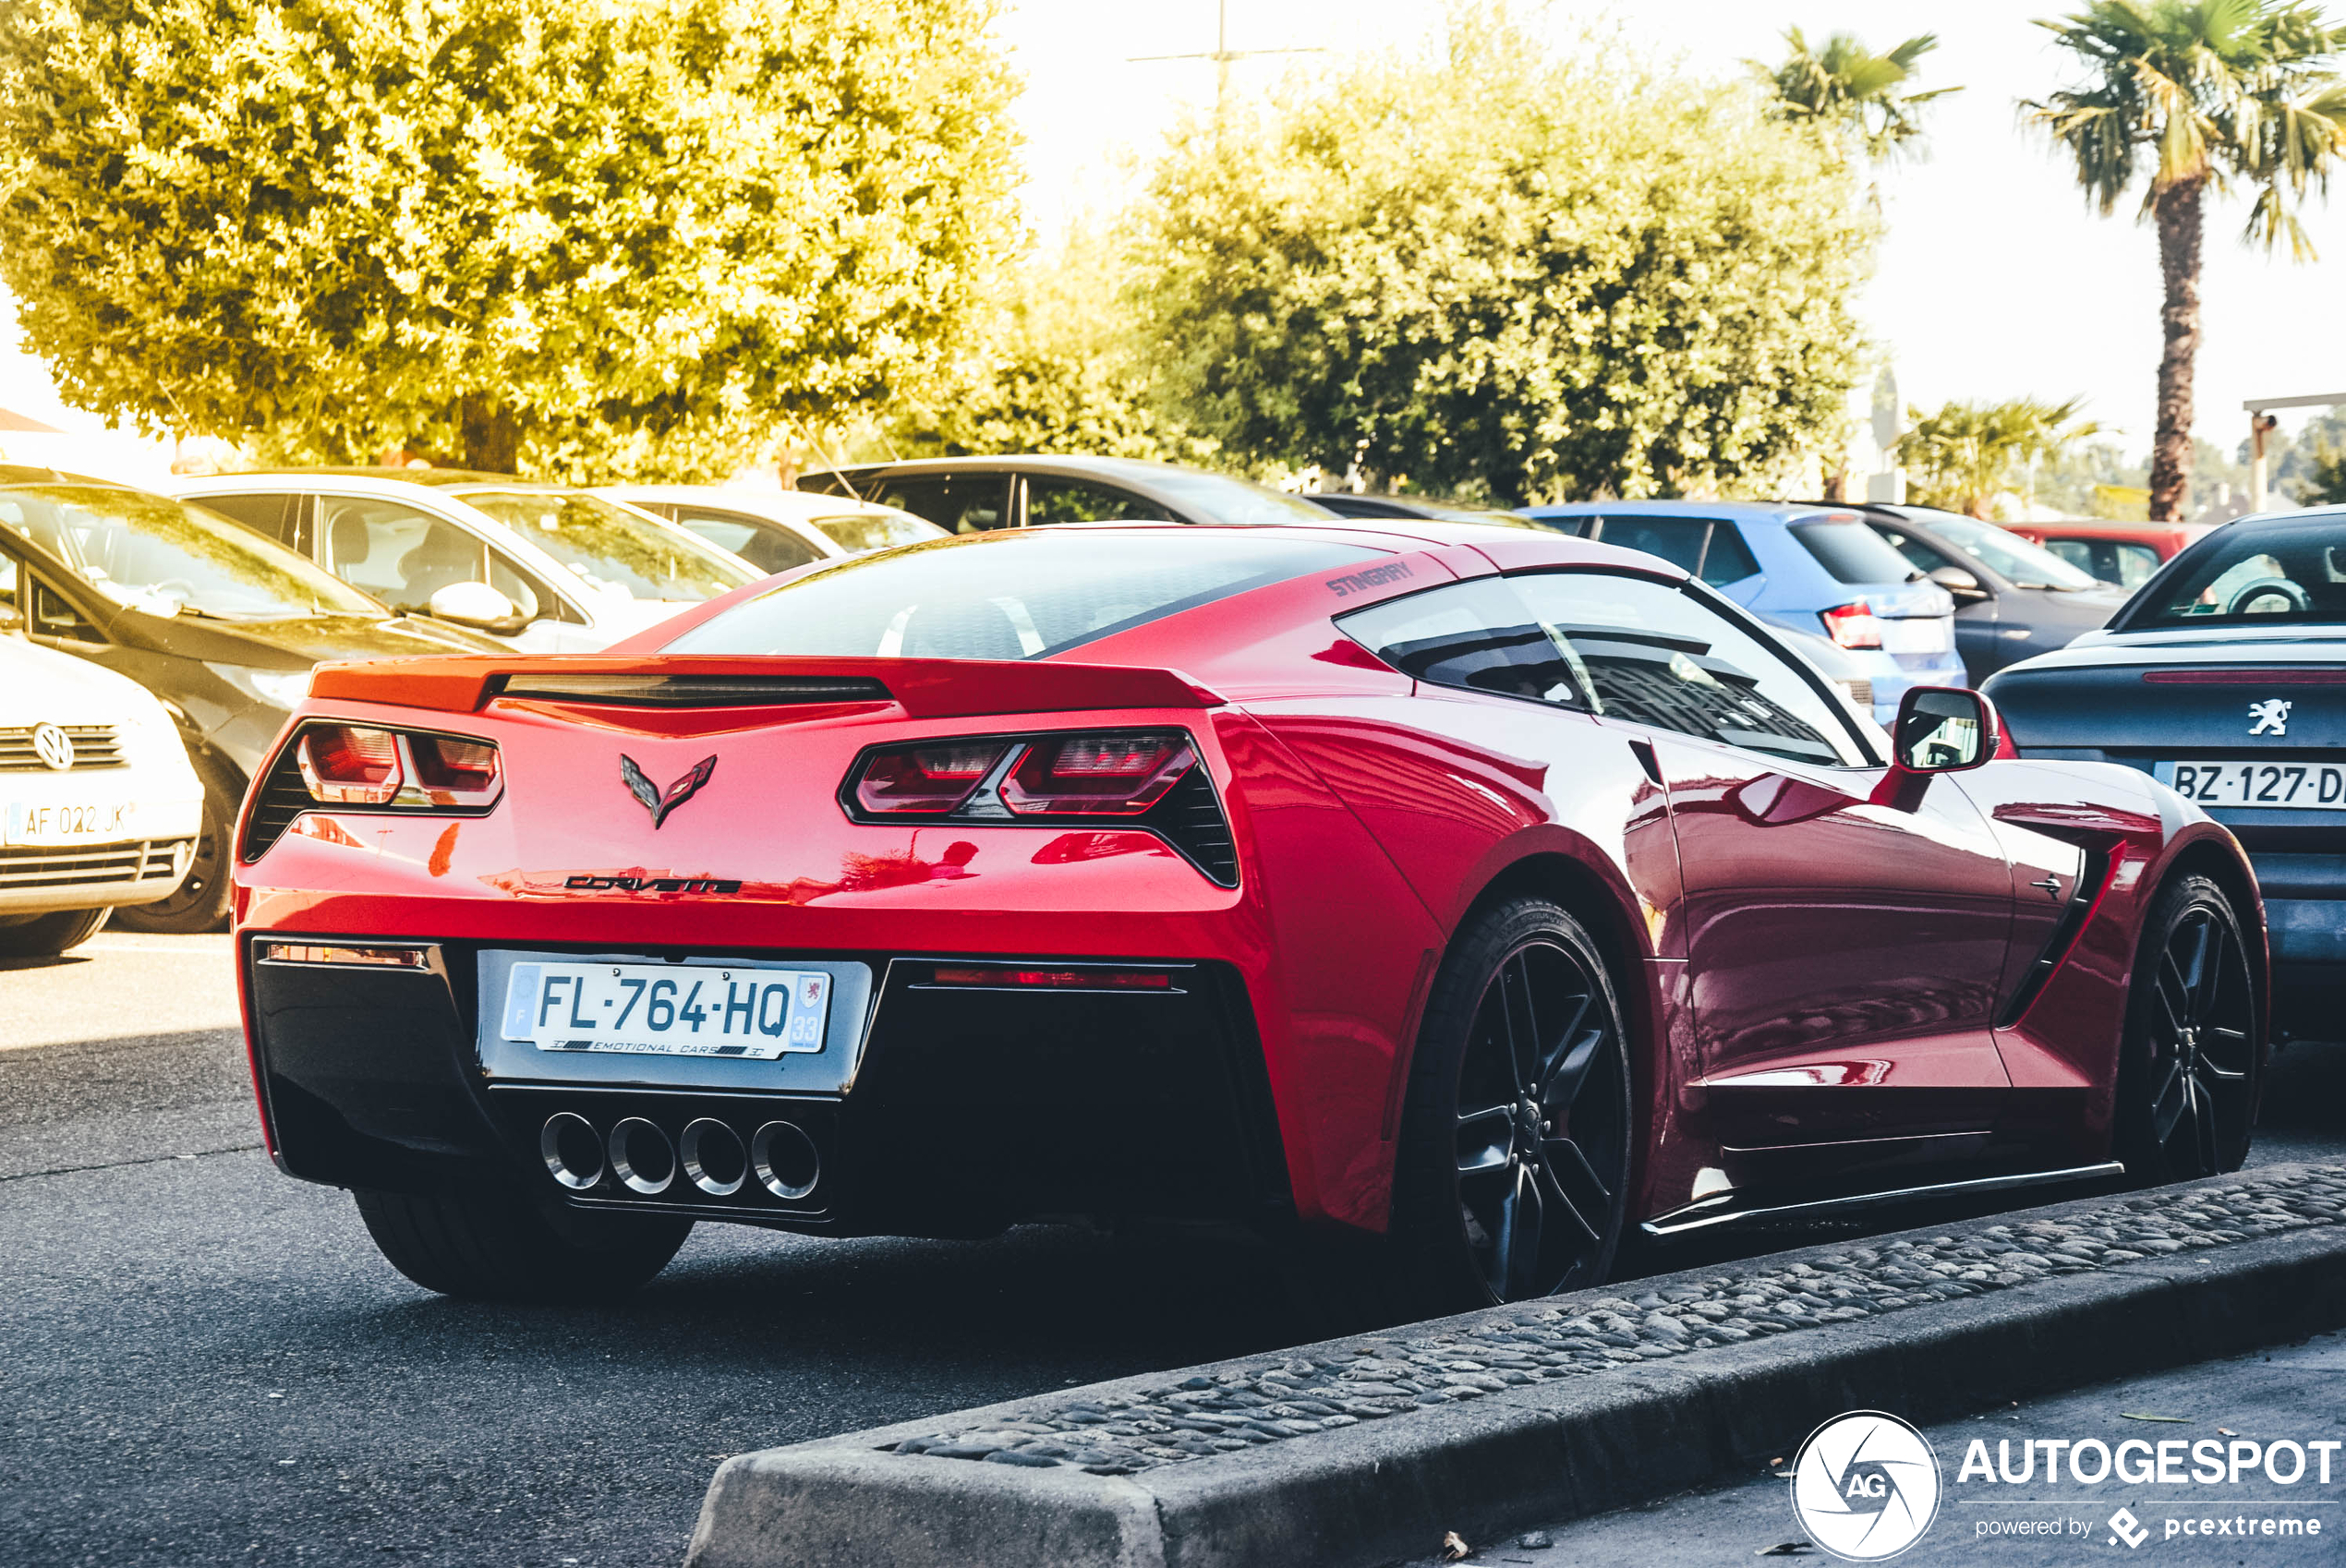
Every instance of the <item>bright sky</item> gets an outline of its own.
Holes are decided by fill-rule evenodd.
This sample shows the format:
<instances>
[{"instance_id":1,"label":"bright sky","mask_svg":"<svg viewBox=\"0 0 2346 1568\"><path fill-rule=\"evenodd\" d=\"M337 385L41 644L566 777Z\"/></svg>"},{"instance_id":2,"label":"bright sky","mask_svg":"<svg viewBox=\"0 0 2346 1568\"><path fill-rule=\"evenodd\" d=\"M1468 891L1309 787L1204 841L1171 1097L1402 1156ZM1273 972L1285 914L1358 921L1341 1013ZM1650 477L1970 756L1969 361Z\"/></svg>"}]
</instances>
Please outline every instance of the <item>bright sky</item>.
<instances>
[{"instance_id":1,"label":"bright sky","mask_svg":"<svg viewBox=\"0 0 2346 1568\"><path fill-rule=\"evenodd\" d=\"M1704 74L1737 74L1745 58L1776 59L1784 26L1800 25L1814 43L1843 29L1880 50L1916 33L1938 32L1941 47L1924 60L1922 86L1966 89L1930 106L1929 154L1883 176L1889 232L1863 310L1874 335L1892 346L1904 396L1927 407L1949 398L2087 397L2087 416L2119 430L2129 452L2146 452L2154 424L2160 290L2155 237L2125 207L2111 220L2096 216L2041 139L2017 124L2013 102L2062 86L2063 54L2030 19L2078 8L2071 0L1645 0L1635 7L1554 0L1548 24L1563 39L1601 19ZM1099 4L1097 0L1015 0L1002 30L1028 80L1022 115L1029 141L1030 210L1046 233L1069 207L1114 196L1114 146L1145 151L1184 103L1211 103L1215 72L1211 62L1126 64L1127 57L1213 49L1216 0L1159 0L1149 6ZM2196 403L2199 432L2229 450L2245 436L2245 397L2346 392L2346 181L2332 201L2305 216L2322 260L2301 266L2239 245L2246 204L2224 201L2210 208ZM1438 0L1229 0L1228 48L1239 50L1320 47L1340 52L1394 47L1421 37L1443 15ZM1262 90L1286 70L1322 68L1318 56L1245 60L1231 66L1233 90Z\"/></svg>"},{"instance_id":2,"label":"bright sky","mask_svg":"<svg viewBox=\"0 0 2346 1568\"><path fill-rule=\"evenodd\" d=\"M1633 9L1554 0L1548 23L1561 39L1595 18L1618 19L1628 35L1705 73L1735 73L1743 57L1775 58L1784 25L1800 24L1813 40L1846 28L1878 49L1917 32L1938 31L1942 44L1925 63L1925 85L1966 88L1932 106L1929 155L1884 176L1890 231L1863 310L1874 334L1892 346L1905 398L1929 407L1947 398L2086 395L2089 416L2120 431L2130 453L2146 451L2152 426L2159 291L2155 239L2126 210L2110 221L2094 215L2044 144L2016 123L2013 102L2060 84L2063 59L2029 18L2063 9L2067 0L1798 0L1789 10L1745 0L1649 0ZM1121 188L1119 157L1146 151L1186 103L1210 103L1215 72L1208 61L1131 64L1127 57L1212 49L1216 0L1156 0L1148 6L1085 0L1013 0L1000 30L1027 81L1020 115L1028 141L1028 210L1038 229L1054 232L1070 213L1113 200ZM2323 260L2300 266L2236 243L2246 207L2235 199L2211 208L2197 400L2199 431L2230 450L2245 433L2244 397L2346 392L2346 311L2339 308L2346 250L2346 186L2306 217ZM1336 53L1396 46L1421 37L1442 16L1438 0L1230 0L1228 46L1238 50L1317 47ZM0 341L0 405L76 430L69 460L133 476L159 472L168 451L97 435L102 422L62 407L42 365ZM1300 54L1234 64L1233 90L1261 90L1284 71L1324 69L1324 58Z\"/></svg>"}]
</instances>

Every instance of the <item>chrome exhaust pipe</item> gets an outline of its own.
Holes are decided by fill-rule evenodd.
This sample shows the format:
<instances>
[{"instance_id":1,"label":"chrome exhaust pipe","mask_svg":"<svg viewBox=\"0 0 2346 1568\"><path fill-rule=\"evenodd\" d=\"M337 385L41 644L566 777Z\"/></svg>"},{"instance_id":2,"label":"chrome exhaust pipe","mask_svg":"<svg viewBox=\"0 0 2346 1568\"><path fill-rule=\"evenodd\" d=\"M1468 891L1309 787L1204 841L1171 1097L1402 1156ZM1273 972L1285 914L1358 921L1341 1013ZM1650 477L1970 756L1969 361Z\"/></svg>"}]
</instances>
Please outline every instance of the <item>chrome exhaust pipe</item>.
<instances>
[{"instance_id":1,"label":"chrome exhaust pipe","mask_svg":"<svg viewBox=\"0 0 2346 1568\"><path fill-rule=\"evenodd\" d=\"M806 1198L815 1188L820 1177L820 1155L813 1140L797 1125L784 1121L771 1121L760 1127L754 1135L750 1151L751 1164L763 1187L777 1199L792 1201Z\"/></svg>"},{"instance_id":2,"label":"chrome exhaust pipe","mask_svg":"<svg viewBox=\"0 0 2346 1568\"><path fill-rule=\"evenodd\" d=\"M704 1117L694 1120L683 1128L678 1149L683 1172L695 1187L711 1197L728 1198L743 1190L749 1173L749 1159L738 1133L723 1121Z\"/></svg>"},{"instance_id":3,"label":"chrome exhaust pipe","mask_svg":"<svg viewBox=\"0 0 2346 1568\"><path fill-rule=\"evenodd\" d=\"M550 1116L542 1127L539 1142L541 1160L557 1183L573 1190L586 1190L599 1184L604 1173L603 1140L590 1123L575 1114L564 1112Z\"/></svg>"},{"instance_id":4,"label":"chrome exhaust pipe","mask_svg":"<svg viewBox=\"0 0 2346 1568\"><path fill-rule=\"evenodd\" d=\"M645 1118L630 1116L614 1125L608 1144L611 1172L631 1190L643 1196L656 1196L667 1190L675 1179L678 1164L675 1149L660 1128Z\"/></svg>"}]
</instances>

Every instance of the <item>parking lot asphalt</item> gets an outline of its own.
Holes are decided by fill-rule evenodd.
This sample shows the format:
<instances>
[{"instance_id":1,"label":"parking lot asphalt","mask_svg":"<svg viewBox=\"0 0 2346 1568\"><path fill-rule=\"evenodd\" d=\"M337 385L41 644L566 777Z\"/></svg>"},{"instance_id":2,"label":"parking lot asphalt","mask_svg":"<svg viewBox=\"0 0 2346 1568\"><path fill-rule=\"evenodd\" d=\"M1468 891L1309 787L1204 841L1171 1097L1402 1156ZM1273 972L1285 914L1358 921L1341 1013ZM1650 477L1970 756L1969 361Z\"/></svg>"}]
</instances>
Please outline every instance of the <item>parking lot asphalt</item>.
<instances>
[{"instance_id":1,"label":"parking lot asphalt","mask_svg":"<svg viewBox=\"0 0 2346 1568\"><path fill-rule=\"evenodd\" d=\"M0 964L0 1563L383 1562L591 1565L679 1562L710 1472L730 1453L1311 1339L1261 1254L1229 1245L1030 1226L986 1242L819 1241L728 1227L703 1227L650 1288L615 1308L516 1309L447 1302L414 1288L378 1260L345 1195L281 1177L259 1151L225 936L169 938L106 933L64 962ZM2297 1044L2276 1064L2255 1161L2346 1153L2346 1048Z\"/></svg>"}]
</instances>

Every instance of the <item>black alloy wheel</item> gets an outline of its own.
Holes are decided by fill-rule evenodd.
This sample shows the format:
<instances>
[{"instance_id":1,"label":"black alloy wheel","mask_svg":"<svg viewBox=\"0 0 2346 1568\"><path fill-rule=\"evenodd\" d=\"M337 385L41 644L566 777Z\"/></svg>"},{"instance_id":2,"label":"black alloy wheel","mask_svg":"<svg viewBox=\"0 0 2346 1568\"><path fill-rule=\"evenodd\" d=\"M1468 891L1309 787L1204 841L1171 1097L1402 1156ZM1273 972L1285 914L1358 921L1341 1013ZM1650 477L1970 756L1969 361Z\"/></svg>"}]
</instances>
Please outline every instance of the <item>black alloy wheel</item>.
<instances>
[{"instance_id":1,"label":"black alloy wheel","mask_svg":"<svg viewBox=\"0 0 2346 1568\"><path fill-rule=\"evenodd\" d=\"M1453 944L1421 1031L1397 1172L1394 1236L1419 1285L1414 1306L1439 1312L1534 1298L1602 1283L1613 1265L1626 1221L1634 1130L1628 1056L1620 1010L1604 961L1580 923L1551 901L1526 898L1500 904L1471 922Z\"/></svg>"},{"instance_id":2,"label":"black alloy wheel","mask_svg":"<svg viewBox=\"0 0 2346 1568\"><path fill-rule=\"evenodd\" d=\"M2213 1176L2240 1168L2249 1147L2258 1077L2257 1003L2244 940L2229 900L2218 885L2202 876L2182 877L2161 892L2150 914L2136 968L2119 1079L2116 1148L2132 1178L2146 1185Z\"/></svg>"}]
</instances>

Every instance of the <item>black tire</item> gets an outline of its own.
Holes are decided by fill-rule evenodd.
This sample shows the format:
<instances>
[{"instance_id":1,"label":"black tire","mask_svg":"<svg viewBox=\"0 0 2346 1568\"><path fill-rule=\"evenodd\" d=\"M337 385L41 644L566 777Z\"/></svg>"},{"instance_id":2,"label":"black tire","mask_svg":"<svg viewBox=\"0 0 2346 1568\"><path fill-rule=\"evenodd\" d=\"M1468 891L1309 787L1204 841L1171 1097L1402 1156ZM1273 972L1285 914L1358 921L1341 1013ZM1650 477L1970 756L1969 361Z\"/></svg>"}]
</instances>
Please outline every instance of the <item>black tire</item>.
<instances>
[{"instance_id":1,"label":"black tire","mask_svg":"<svg viewBox=\"0 0 2346 1568\"><path fill-rule=\"evenodd\" d=\"M693 1229L690 1219L623 1213L597 1214L538 1205L526 1198L495 1193L421 1196L361 1189L353 1194L368 1230L385 1259L405 1277L430 1291L465 1298L552 1303L607 1301L630 1294L659 1273Z\"/></svg>"},{"instance_id":2,"label":"black tire","mask_svg":"<svg viewBox=\"0 0 2346 1568\"><path fill-rule=\"evenodd\" d=\"M2217 1175L2239 1169L2247 1155L2263 1054L2257 1034L2258 1001L2238 919L2221 887L2207 877L2187 874L2161 888L2146 920L2130 991L2116 1091L2114 1152L2134 1183L2149 1186Z\"/></svg>"},{"instance_id":3,"label":"black tire","mask_svg":"<svg viewBox=\"0 0 2346 1568\"><path fill-rule=\"evenodd\" d=\"M230 868L235 823L241 797L214 765L200 760L195 764L204 790L202 814L194 856L187 877L172 894L152 902L118 909L115 923L118 928L139 933L175 935L207 933L227 929L231 892Z\"/></svg>"},{"instance_id":4,"label":"black tire","mask_svg":"<svg viewBox=\"0 0 2346 1568\"><path fill-rule=\"evenodd\" d=\"M54 911L0 926L0 958L33 958L57 956L89 940L107 923L111 909Z\"/></svg>"},{"instance_id":5,"label":"black tire","mask_svg":"<svg viewBox=\"0 0 2346 1568\"><path fill-rule=\"evenodd\" d=\"M1449 1313L1591 1286L1608 1278L1625 1228L1635 1128L1628 1053L1614 982L1595 943L1575 917L1547 899L1525 897L1497 904L1472 918L1453 940L1429 1001L1411 1067L1397 1154L1387 1295L1412 1316Z\"/></svg>"}]
</instances>

